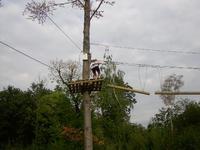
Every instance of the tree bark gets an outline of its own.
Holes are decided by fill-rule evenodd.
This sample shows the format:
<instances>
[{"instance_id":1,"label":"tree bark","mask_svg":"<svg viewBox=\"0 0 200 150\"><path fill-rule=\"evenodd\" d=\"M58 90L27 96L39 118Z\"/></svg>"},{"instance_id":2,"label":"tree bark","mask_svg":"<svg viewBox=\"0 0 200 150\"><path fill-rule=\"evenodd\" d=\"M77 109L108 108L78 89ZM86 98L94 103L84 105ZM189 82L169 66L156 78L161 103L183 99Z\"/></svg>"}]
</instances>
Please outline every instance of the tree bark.
<instances>
[{"instance_id":1,"label":"tree bark","mask_svg":"<svg viewBox=\"0 0 200 150\"><path fill-rule=\"evenodd\" d=\"M90 55L90 0L85 0L84 13L84 22L83 39L83 51L84 55L87 55L87 59L84 59L83 62L83 75L82 73L83 80L88 79L89 79L90 71L89 67L90 65L91 56ZM91 115L91 99L88 91L87 91L83 93L83 97L84 115L84 149L87 150L92 150L93 148L92 130Z\"/></svg>"}]
</instances>

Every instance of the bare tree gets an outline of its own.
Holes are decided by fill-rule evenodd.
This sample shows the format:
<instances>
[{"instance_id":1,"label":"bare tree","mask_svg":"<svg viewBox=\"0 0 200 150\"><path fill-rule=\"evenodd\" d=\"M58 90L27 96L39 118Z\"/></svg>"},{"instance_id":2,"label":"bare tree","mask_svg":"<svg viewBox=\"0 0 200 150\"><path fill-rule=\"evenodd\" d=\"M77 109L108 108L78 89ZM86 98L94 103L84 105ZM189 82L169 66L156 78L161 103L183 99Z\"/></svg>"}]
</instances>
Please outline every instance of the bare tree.
<instances>
[{"instance_id":1,"label":"bare tree","mask_svg":"<svg viewBox=\"0 0 200 150\"><path fill-rule=\"evenodd\" d=\"M179 75L173 74L169 76L168 76L165 80L163 84L161 86L161 91L164 92L178 92L180 89L184 84L183 80L182 82L183 75ZM168 114L170 117L170 119L171 133L173 139L173 122L172 120L173 114L172 110L173 112L172 106L174 105L175 99L175 95L162 95L160 96L164 103L168 108L169 112L168 110L169 114Z\"/></svg>"},{"instance_id":2,"label":"bare tree","mask_svg":"<svg viewBox=\"0 0 200 150\"><path fill-rule=\"evenodd\" d=\"M28 18L33 20L38 20L38 22L42 24L45 22L49 15L53 15L53 11L56 10L57 7L63 7L68 4L71 4L72 7L78 8L85 11L86 6L86 2L89 0L67 0L67 2L59 3L54 2L56 1L47 1L43 0L42 2L37 2L33 0L32 1L27 3L25 9L23 13L24 15L28 15ZM100 10L100 8L103 4L114 5L115 2L114 1L106 0L91 0L90 5L91 6L96 2L96 7L92 8L90 7L89 12L90 10L90 20L94 17L98 18L103 17L103 10ZM1 3L1 0L0 1Z\"/></svg>"},{"instance_id":3,"label":"bare tree","mask_svg":"<svg viewBox=\"0 0 200 150\"><path fill-rule=\"evenodd\" d=\"M173 74L169 76L165 79L165 80L163 84L161 86L161 91L166 92L178 92L180 89L184 84L183 80L182 82L183 75L179 75ZM169 106L174 104L175 99L175 95L162 95L160 96L166 106Z\"/></svg>"},{"instance_id":4,"label":"bare tree","mask_svg":"<svg viewBox=\"0 0 200 150\"><path fill-rule=\"evenodd\" d=\"M74 61L63 62L62 60L57 60L55 61L51 61L50 75L51 79L51 80L55 81L70 93L72 102L74 105L75 110L80 116L80 105L81 101L80 98L80 94L75 94L70 92L69 90L68 83L73 80L77 80L79 79L81 75L80 68L80 64L78 62Z\"/></svg>"},{"instance_id":5,"label":"bare tree","mask_svg":"<svg viewBox=\"0 0 200 150\"><path fill-rule=\"evenodd\" d=\"M67 4L71 4L72 7L76 7L84 11L84 19L83 40L83 52L86 57L87 58L83 60L83 68L82 79L84 80L88 80L89 78L90 70L89 68L91 59L90 48L90 23L93 17L99 18L103 16L103 12L104 11L100 10L100 7L105 4L112 5L114 4L114 1L108 0L67 0L67 2L63 3L56 3L53 1L46 2L45 0L42 2L36 2L32 0L29 4L28 2L24 11L24 14L28 14L29 18L33 20L34 20L38 19L39 23L44 23L47 17L48 19L50 14L52 14L56 7L64 6ZM84 148L87 150L92 150L93 148L92 130L91 121L91 99L88 91L85 91L83 94L84 117ZM91 5L95 6L97 7L91 7L93 6Z\"/></svg>"},{"instance_id":6,"label":"bare tree","mask_svg":"<svg viewBox=\"0 0 200 150\"><path fill-rule=\"evenodd\" d=\"M68 83L73 80L77 80L80 79L81 74L80 69L80 65L79 63L75 61L71 61L63 62L63 60L55 60L57 61L52 61L50 62L51 66L50 70L51 74L50 75L54 81L55 81L59 84L64 84L62 85L68 86Z\"/></svg>"}]
</instances>

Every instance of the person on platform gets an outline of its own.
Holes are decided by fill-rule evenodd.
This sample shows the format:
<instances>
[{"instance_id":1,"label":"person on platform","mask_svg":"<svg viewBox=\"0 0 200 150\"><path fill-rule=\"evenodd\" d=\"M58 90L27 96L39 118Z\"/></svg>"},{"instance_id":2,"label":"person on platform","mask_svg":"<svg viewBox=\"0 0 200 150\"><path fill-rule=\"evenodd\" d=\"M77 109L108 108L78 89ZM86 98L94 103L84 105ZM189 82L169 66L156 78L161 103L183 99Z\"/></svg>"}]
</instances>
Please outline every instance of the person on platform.
<instances>
[{"instance_id":1,"label":"person on platform","mask_svg":"<svg viewBox=\"0 0 200 150\"><path fill-rule=\"evenodd\" d=\"M100 69L99 65L103 63L102 61L96 59L92 59L94 60L91 60L91 64L90 67L92 71L93 75L93 79L95 79L100 78L101 72L100 74Z\"/></svg>"}]
</instances>

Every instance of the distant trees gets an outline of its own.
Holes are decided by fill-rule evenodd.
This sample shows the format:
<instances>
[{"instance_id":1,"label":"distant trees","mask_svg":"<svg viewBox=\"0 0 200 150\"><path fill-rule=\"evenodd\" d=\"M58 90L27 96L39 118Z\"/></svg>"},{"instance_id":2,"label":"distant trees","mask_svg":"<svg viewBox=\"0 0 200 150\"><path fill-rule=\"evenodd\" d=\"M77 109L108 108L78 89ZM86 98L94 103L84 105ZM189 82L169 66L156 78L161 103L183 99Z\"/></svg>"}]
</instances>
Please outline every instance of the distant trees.
<instances>
[{"instance_id":1,"label":"distant trees","mask_svg":"<svg viewBox=\"0 0 200 150\"><path fill-rule=\"evenodd\" d=\"M199 149L200 145L198 144L200 136L199 131L198 133L199 128L197 124L199 124L199 119L200 112L198 111L200 108L200 103L190 101L189 99L180 99L177 101L175 101L175 95L161 95L161 98L167 107L164 107L159 110L159 113L154 116L148 126L149 144L149 148L154 149ZM162 92L163 91L172 92L178 92L180 89L184 84L182 80L183 76L181 75L176 75L174 74L167 77L161 87Z\"/></svg>"},{"instance_id":2,"label":"distant trees","mask_svg":"<svg viewBox=\"0 0 200 150\"><path fill-rule=\"evenodd\" d=\"M68 99L63 93L59 92L54 92L52 93L44 96L39 100L37 110L36 124L35 141L37 146L43 147L46 145L51 145L56 142L60 139L62 139L61 134L63 128L66 124L71 125L73 125L72 120L76 119L76 114L73 108Z\"/></svg>"},{"instance_id":3,"label":"distant trees","mask_svg":"<svg viewBox=\"0 0 200 150\"><path fill-rule=\"evenodd\" d=\"M184 84L184 82L182 80L183 76L181 75L171 74L173 75L168 76L164 81L164 82L161 86L161 91L168 92L178 92L180 89ZM174 104L175 100L175 95L162 95L160 96L164 103L167 107L167 112L166 110L165 114L167 118L168 120L169 118L171 130L171 139L173 139L173 120L172 122L173 114L173 110L172 108Z\"/></svg>"},{"instance_id":4,"label":"distant trees","mask_svg":"<svg viewBox=\"0 0 200 150\"><path fill-rule=\"evenodd\" d=\"M183 75L179 75L174 74L170 75L164 80L164 82L161 86L161 91L168 92L178 92L180 89L184 84L183 80L182 82ZM160 96L166 106L170 106L173 105L173 104L175 100L175 95L162 95Z\"/></svg>"},{"instance_id":5,"label":"distant trees","mask_svg":"<svg viewBox=\"0 0 200 150\"><path fill-rule=\"evenodd\" d=\"M81 118L77 119L77 114L69 99L69 97L61 91L53 91L48 89L44 87L44 83L42 82L32 84L31 88L26 91L22 91L19 89L9 86L2 91L0 91L0 149L11 149L14 147L21 149L32 146L38 149L44 149L50 146L50 148L54 146L54 143L59 141L65 143L63 138L61 134L63 128L66 124L70 126L81 128L82 126L82 122Z\"/></svg>"},{"instance_id":6,"label":"distant trees","mask_svg":"<svg viewBox=\"0 0 200 150\"><path fill-rule=\"evenodd\" d=\"M8 86L7 88L0 92L0 135L1 147L5 144L19 144L27 145L31 144L34 138L34 132L35 120L36 114L35 116L36 108L36 103L31 92L30 91L24 92L17 88L11 87L13 86Z\"/></svg>"},{"instance_id":7,"label":"distant trees","mask_svg":"<svg viewBox=\"0 0 200 150\"><path fill-rule=\"evenodd\" d=\"M200 121L199 119L200 115L200 103L194 102L187 99L182 99L182 100L175 103L172 109L173 109L173 119L172 117L174 128L174 135L173 139L171 139L171 135L169 134L170 126L170 122L165 115L168 110L163 108L159 111L159 113L155 115L148 127L149 136L152 149L160 149L158 148L167 149L182 149L186 150L190 149L195 150L200 148L200 143L199 145L200 139L199 127ZM161 118L165 118L166 119L161 119Z\"/></svg>"},{"instance_id":8,"label":"distant trees","mask_svg":"<svg viewBox=\"0 0 200 150\"><path fill-rule=\"evenodd\" d=\"M28 145L32 144L35 137L36 115L38 104L38 102L39 98L45 95L50 93L51 91L45 88L43 82L37 84L35 83L32 84L30 89L26 91L21 91L20 89L9 86L7 88L0 92L0 123L1 121L0 128L0 136L1 146L8 144L13 145Z\"/></svg>"},{"instance_id":9,"label":"distant trees","mask_svg":"<svg viewBox=\"0 0 200 150\"><path fill-rule=\"evenodd\" d=\"M130 123L130 112L136 102L135 94L110 88L106 86L108 83L123 86L129 86L123 79L124 73L116 68L115 64L112 63L112 57L108 56L105 59L105 64L101 69L105 80L103 84L101 92L94 92L90 93L92 98L92 115L93 129L94 149L101 150L113 150L117 149L121 150L138 149L144 150L148 149L159 150L161 149L166 150L184 149L182 150L195 150L200 149L200 103L194 102L187 99L181 99L178 101L174 101L170 108L161 108L157 114L152 119L147 128L145 128L140 125ZM31 84L30 88L25 91L9 86L0 91L0 149L10 150L11 149L22 150L39 149L41 150L48 149L52 150L57 149L61 150L68 149L75 149L80 150L84 148L83 139L83 112L81 107L79 107L80 112L77 112L75 108L74 102L70 93L61 86L51 90L45 87L43 81ZM61 75L66 75L66 82L71 76L70 69ZM173 139L170 133L171 129L171 120L173 123ZM170 85L182 85L179 81L175 84L170 83ZM77 67L72 66L73 70ZM55 75L59 75L56 71ZM175 81L177 81L173 78L169 77ZM53 76L59 78L59 76Z\"/></svg>"},{"instance_id":10,"label":"distant trees","mask_svg":"<svg viewBox=\"0 0 200 150\"><path fill-rule=\"evenodd\" d=\"M130 110L136 102L134 95L121 91L115 90L106 86L107 83L117 84L123 86L127 85L123 80L123 73L117 69L109 62L104 68L105 85L103 85L102 91L97 93L91 93L92 97L92 115L93 127L94 149L100 150L103 149L111 150L120 149L152 149L157 150L161 149L168 150L178 149L189 150L187 149L195 150L200 148L200 125L200 103L194 102L187 99L182 99L175 102L171 109L173 113L172 118L169 117L169 108L161 108L157 114L153 118L147 128L129 122L130 114ZM45 87L43 82L41 82L32 84L30 88L25 91L9 86L1 91L0 92L0 149L7 150L15 148L16 150L27 149L48 149L52 150L57 149L83 149L83 117L82 108L79 113L76 112L70 96L58 88L54 90L50 90ZM171 139L170 130L170 118L173 121L174 129L173 139Z\"/></svg>"},{"instance_id":11,"label":"distant trees","mask_svg":"<svg viewBox=\"0 0 200 150\"><path fill-rule=\"evenodd\" d=\"M200 103L195 102L191 102L185 107L185 111L179 115L175 118L174 117L175 134L176 132L175 140L174 138L176 144L174 144L175 146L173 147L180 149L186 150L188 149L195 150L200 148L200 109Z\"/></svg>"}]
</instances>

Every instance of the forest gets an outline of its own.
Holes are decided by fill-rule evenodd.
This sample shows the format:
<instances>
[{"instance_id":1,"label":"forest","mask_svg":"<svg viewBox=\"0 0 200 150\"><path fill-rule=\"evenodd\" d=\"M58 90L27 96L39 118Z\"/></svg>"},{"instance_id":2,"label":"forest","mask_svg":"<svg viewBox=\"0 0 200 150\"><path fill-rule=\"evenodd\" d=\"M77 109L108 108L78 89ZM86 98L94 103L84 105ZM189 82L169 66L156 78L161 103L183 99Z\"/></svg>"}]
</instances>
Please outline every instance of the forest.
<instances>
[{"instance_id":1,"label":"forest","mask_svg":"<svg viewBox=\"0 0 200 150\"><path fill-rule=\"evenodd\" d=\"M84 149L83 132L83 123L82 94L76 94L72 95L65 84L71 80L79 77L78 64L71 62L65 63L61 61L52 62L50 79L56 81L56 85L54 89L47 88L44 81L33 82L27 90L22 90L16 87L12 86L5 87L0 93L0 149L7 150L40 150L47 149L52 150L77 149ZM90 94L92 98L92 125L94 149L101 150L169 150L177 149L186 150L195 150L200 149L200 103L194 101L190 99L174 99L174 102L170 103L174 97L161 97L167 106L162 108L152 118L147 127L130 122L130 113L137 101L134 93L116 90L105 86L109 83L114 83L123 86L129 86L124 80L125 73L121 70L117 70L116 66L112 62L110 57L108 57L105 65L101 68L104 79L101 92L93 92ZM172 75L165 82L170 84L172 88L179 88L183 85L182 76ZM163 89L170 86L163 85ZM63 74L60 72L63 68Z\"/></svg>"}]
</instances>

